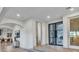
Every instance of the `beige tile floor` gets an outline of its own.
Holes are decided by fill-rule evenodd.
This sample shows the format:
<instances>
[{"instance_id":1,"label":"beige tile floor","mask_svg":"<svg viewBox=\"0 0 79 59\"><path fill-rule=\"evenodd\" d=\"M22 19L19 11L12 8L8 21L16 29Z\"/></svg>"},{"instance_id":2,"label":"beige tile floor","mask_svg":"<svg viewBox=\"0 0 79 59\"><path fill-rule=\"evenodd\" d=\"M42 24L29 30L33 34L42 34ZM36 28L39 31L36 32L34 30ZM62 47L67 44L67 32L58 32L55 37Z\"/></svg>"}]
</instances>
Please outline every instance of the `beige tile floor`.
<instances>
[{"instance_id":1,"label":"beige tile floor","mask_svg":"<svg viewBox=\"0 0 79 59\"><path fill-rule=\"evenodd\" d=\"M0 42L0 52L34 52L34 50L30 50L21 48L14 48L12 47L12 43L3 43L1 44Z\"/></svg>"},{"instance_id":2,"label":"beige tile floor","mask_svg":"<svg viewBox=\"0 0 79 59\"><path fill-rule=\"evenodd\" d=\"M3 43L1 44L0 42L0 52L79 52L79 50L77 49L73 49L65 48L58 46L42 46L36 47L33 49L27 50L29 49L17 48L13 48L11 43Z\"/></svg>"},{"instance_id":3,"label":"beige tile floor","mask_svg":"<svg viewBox=\"0 0 79 59\"><path fill-rule=\"evenodd\" d=\"M36 50L44 52L79 52L79 49L76 49L64 48L60 46L51 46L47 45L49 46L43 46L39 47L41 46L35 48Z\"/></svg>"}]
</instances>

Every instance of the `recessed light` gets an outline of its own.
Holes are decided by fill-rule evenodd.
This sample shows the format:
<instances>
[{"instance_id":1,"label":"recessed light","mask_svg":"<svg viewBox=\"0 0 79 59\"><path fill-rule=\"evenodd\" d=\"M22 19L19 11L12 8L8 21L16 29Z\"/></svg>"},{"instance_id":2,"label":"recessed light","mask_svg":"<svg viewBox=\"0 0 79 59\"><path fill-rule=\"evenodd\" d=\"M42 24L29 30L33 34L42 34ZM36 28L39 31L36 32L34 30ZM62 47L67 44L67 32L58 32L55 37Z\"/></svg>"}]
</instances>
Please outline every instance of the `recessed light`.
<instances>
[{"instance_id":1,"label":"recessed light","mask_svg":"<svg viewBox=\"0 0 79 59\"><path fill-rule=\"evenodd\" d=\"M51 16L47 16L48 20L50 17Z\"/></svg>"},{"instance_id":2,"label":"recessed light","mask_svg":"<svg viewBox=\"0 0 79 59\"><path fill-rule=\"evenodd\" d=\"M74 11L75 9L71 7L67 7L66 10Z\"/></svg>"},{"instance_id":3,"label":"recessed light","mask_svg":"<svg viewBox=\"0 0 79 59\"><path fill-rule=\"evenodd\" d=\"M17 17L20 17L20 14L18 12Z\"/></svg>"},{"instance_id":4,"label":"recessed light","mask_svg":"<svg viewBox=\"0 0 79 59\"><path fill-rule=\"evenodd\" d=\"M70 8L70 11L74 11L74 8Z\"/></svg>"}]
</instances>

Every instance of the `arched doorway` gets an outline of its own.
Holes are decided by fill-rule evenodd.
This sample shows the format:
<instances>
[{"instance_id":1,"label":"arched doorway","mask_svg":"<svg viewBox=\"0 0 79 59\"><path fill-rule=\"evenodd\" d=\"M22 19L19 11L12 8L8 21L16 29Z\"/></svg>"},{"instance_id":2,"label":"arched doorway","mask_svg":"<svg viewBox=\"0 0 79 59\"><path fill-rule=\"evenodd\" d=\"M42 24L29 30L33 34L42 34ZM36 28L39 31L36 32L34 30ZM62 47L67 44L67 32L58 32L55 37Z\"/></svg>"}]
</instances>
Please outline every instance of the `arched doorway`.
<instances>
[{"instance_id":1,"label":"arched doorway","mask_svg":"<svg viewBox=\"0 0 79 59\"><path fill-rule=\"evenodd\" d=\"M19 31L20 34L21 27L22 28L24 27L19 24L15 23L2 23L4 24L0 24L1 26L0 27L2 35L1 33L0 37L1 45L2 49L4 46L5 48L9 46L13 46L15 40L15 36L19 34L17 34L18 32L16 31ZM19 38L21 37L17 38L18 41Z\"/></svg>"}]
</instances>

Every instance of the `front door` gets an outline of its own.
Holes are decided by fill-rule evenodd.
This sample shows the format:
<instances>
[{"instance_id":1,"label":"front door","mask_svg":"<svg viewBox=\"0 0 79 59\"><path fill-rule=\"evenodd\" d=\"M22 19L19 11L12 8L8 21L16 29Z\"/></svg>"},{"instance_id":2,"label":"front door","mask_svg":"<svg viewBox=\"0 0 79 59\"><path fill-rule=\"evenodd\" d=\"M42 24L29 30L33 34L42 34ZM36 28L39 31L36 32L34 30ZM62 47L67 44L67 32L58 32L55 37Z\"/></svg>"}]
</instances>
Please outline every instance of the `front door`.
<instances>
[{"instance_id":1,"label":"front door","mask_svg":"<svg viewBox=\"0 0 79 59\"><path fill-rule=\"evenodd\" d=\"M53 23L48 25L48 29L49 31L48 30L49 34L49 45L57 45L62 46L63 44L63 22L56 22L58 23Z\"/></svg>"}]
</instances>

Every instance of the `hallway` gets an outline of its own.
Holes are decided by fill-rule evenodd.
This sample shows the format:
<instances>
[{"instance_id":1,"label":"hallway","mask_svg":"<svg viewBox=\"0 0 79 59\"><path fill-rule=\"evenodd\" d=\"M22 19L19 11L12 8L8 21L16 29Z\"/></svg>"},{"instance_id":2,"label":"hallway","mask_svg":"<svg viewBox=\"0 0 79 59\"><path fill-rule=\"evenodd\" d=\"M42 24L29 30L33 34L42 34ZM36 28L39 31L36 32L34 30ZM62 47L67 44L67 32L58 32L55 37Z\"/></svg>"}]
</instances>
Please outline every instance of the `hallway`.
<instances>
[{"instance_id":1,"label":"hallway","mask_svg":"<svg viewBox=\"0 0 79 59\"><path fill-rule=\"evenodd\" d=\"M29 7L31 8L25 7L1 7L1 11L0 16L1 17L0 24L0 52L75 52L79 51L79 50L75 50L78 49L79 49L79 13L74 13L77 12L79 9L78 7L72 7L68 8L70 7L43 7L44 8L40 7L33 7L35 8ZM77 9L72 12L70 12L70 8L71 9ZM13 48L13 46L18 46L21 48ZM70 49L68 48L69 46L74 49ZM40 45L42 46L40 47L35 47L39 45ZM11 42L14 44L8 43L6 43L7 42ZM64 46L62 47L56 47L58 46ZM1 42L5 41L5 43L3 43ZM74 27L73 25L74 23ZM54 45L56 46L53 46ZM76 49L75 48L76 46Z\"/></svg>"}]
</instances>

